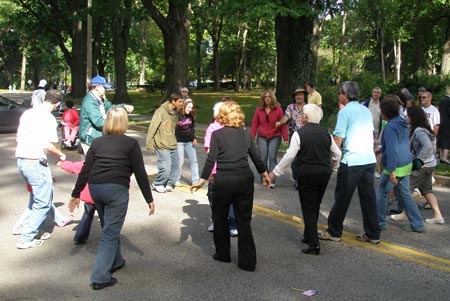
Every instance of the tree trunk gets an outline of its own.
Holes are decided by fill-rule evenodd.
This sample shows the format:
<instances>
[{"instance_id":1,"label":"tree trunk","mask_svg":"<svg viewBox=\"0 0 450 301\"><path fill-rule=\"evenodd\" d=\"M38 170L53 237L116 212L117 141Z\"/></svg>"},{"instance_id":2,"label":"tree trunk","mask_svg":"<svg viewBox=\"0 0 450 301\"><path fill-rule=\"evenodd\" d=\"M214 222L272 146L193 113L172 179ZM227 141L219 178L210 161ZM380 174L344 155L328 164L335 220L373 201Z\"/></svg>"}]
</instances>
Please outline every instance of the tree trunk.
<instances>
[{"instance_id":1,"label":"tree trunk","mask_svg":"<svg viewBox=\"0 0 450 301\"><path fill-rule=\"evenodd\" d=\"M238 60L236 66L236 78L235 91L237 92L241 90L241 87L245 89L245 72L243 72L245 61L246 49L246 39L248 31L248 26L243 24L242 29L242 44L240 44L238 52ZM238 34L238 41L239 43L239 38L240 34ZM241 82L242 80L243 84L241 86Z\"/></svg>"},{"instance_id":2,"label":"tree trunk","mask_svg":"<svg viewBox=\"0 0 450 301\"><path fill-rule=\"evenodd\" d=\"M72 85L71 95L74 97L83 97L86 93L86 31L81 20L77 21L74 21L73 25L72 36L72 49L71 62L68 63L71 69L72 79L71 87Z\"/></svg>"},{"instance_id":3,"label":"tree trunk","mask_svg":"<svg viewBox=\"0 0 450 301\"><path fill-rule=\"evenodd\" d=\"M401 52L401 40L399 39L394 39L394 47L395 63L396 81L398 83L400 82L401 78L401 59L402 61Z\"/></svg>"},{"instance_id":4,"label":"tree trunk","mask_svg":"<svg viewBox=\"0 0 450 301\"><path fill-rule=\"evenodd\" d=\"M448 23L446 32L444 48L442 58L441 68L441 72L443 75L447 75L450 74L450 20L448 20Z\"/></svg>"},{"instance_id":5,"label":"tree trunk","mask_svg":"<svg viewBox=\"0 0 450 301\"><path fill-rule=\"evenodd\" d=\"M383 28L378 28L377 33L379 47L380 55L380 59L381 73L383 81L383 83L386 82L386 74L385 65L384 46L384 32Z\"/></svg>"},{"instance_id":6,"label":"tree trunk","mask_svg":"<svg viewBox=\"0 0 450 301\"><path fill-rule=\"evenodd\" d=\"M343 55L344 39L346 31L346 27L347 11L345 11L343 12L342 23L341 34L340 39L339 50L337 66L336 67L338 75L337 82L337 84L340 84L341 80L341 64Z\"/></svg>"},{"instance_id":7,"label":"tree trunk","mask_svg":"<svg viewBox=\"0 0 450 301\"><path fill-rule=\"evenodd\" d=\"M318 53L319 51L320 37L323 25L319 22L319 16L317 15L314 19L313 29L312 40L311 62L311 77L315 82L316 80L316 76L318 65L318 57L319 57Z\"/></svg>"},{"instance_id":8,"label":"tree trunk","mask_svg":"<svg viewBox=\"0 0 450 301\"><path fill-rule=\"evenodd\" d=\"M112 103L128 103L132 101L128 94L126 79L126 60L128 47L129 35L131 24L131 18L130 14L121 14L121 9L130 12L132 9L131 4L131 0L123 0L124 7L120 4L121 0L117 0L115 4L112 5L113 9L112 24L112 30L113 34L112 36L116 79L115 84L116 92Z\"/></svg>"},{"instance_id":9,"label":"tree trunk","mask_svg":"<svg viewBox=\"0 0 450 301\"><path fill-rule=\"evenodd\" d=\"M140 62L140 67L139 78L138 85L145 85L146 80L145 78L147 57L146 56L142 56Z\"/></svg>"},{"instance_id":10,"label":"tree trunk","mask_svg":"<svg viewBox=\"0 0 450 301\"><path fill-rule=\"evenodd\" d=\"M190 19L189 21L188 3L185 1L169 0L169 5L167 17L163 16L160 10L155 6L154 1L150 0L142 0L143 5L148 9L151 16L162 32L164 43L165 65L165 79L166 97L173 91L179 92L181 87L187 85L188 73L189 35Z\"/></svg>"},{"instance_id":11,"label":"tree trunk","mask_svg":"<svg viewBox=\"0 0 450 301\"><path fill-rule=\"evenodd\" d=\"M275 31L277 50L277 73L276 94L279 102L285 107L292 102L292 93L296 87L301 86L306 82L311 81L311 38L313 27L313 17L309 16L297 17L299 18L276 16L275 21Z\"/></svg>"},{"instance_id":12,"label":"tree trunk","mask_svg":"<svg viewBox=\"0 0 450 301\"><path fill-rule=\"evenodd\" d=\"M26 53L25 46L23 50L22 48L22 64L21 68L20 85L20 90L23 91L25 90L26 71L27 58Z\"/></svg>"},{"instance_id":13,"label":"tree trunk","mask_svg":"<svg viewBox=\"0 0 450 301\"><path fill-rule=\"evenodd\" d=\"M201 46L203 39L203 30L202 28L198 23L195 29L196 42L195 46L196 52L196 75L197 87L201 87L202 83L202 57Z\"/></svg>"}]
</instances>

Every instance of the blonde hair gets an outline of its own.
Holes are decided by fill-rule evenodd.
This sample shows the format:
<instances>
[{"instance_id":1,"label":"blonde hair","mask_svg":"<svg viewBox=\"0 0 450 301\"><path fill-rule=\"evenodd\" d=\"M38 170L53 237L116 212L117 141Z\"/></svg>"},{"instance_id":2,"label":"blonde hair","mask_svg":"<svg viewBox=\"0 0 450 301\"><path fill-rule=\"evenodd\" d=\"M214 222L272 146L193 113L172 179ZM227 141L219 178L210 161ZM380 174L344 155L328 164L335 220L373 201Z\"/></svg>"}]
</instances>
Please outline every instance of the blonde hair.
<instances>
[{"instance_id":1,"label":"blonde hair","mask_svg":"<svg viewBox=\"0 0 450 301\"><path fill-rule=\"evenodd\" d=\"M279 104L275 95L272 91L269 90L265 90L260 97L258 107L262 109L266 108L265 107L265 95L266 93L269 94L272 101L271 100L270 107L272 109L276 108L280 105Z\"/></svg>"},{"instance_id":2,"label":"blonde hair","mask_svg":"<svg viewBox=\"0 0 450 301\"><path fill-rule=\"evenodd\" d=\"M123 108L115 107L108 110L105 122L103 127L103 131L105 134L116 135L120 135L125 134L128 128L128 116L126 110Z\"/></svg>"},{"instance_id":3,"label":"blonde hair","mask_svg":"<svg viewBox=\"0 0 450 301\"><path fill-rule=\"evenodd\" d=\"M225 126L229 127L238 128L243 126L245 118L245 114L242 112L241 108L236 102L232 101L226 101L220 106L219 111L217 117L217 121Z\"/></svg>"}]
</instances>

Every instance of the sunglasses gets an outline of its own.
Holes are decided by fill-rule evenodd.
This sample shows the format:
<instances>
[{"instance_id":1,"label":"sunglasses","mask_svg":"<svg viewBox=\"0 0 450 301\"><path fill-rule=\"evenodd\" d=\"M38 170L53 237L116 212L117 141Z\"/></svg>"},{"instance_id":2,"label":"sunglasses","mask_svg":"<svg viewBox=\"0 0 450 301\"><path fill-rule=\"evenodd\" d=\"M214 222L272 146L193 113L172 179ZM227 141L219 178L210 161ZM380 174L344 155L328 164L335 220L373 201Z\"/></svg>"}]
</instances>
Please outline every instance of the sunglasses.
<instances>
[{"instance_id":1,"label":"sunglasses","mask_svg":"<svg viewBox=\"0 0 450 301\"><path fill-rule=\"evenodd\" d=\"M190 91L184 90L181 91L184 93L188 93Z\"/></svg>"},{"instance_id":2,"label":"sunglasses","mask_svg":"<svg viewBox=\"0 0 450 301\"><path fill-rule=\"evenodd\" d=\"M422 99L429 98L427 96L421 96L420 99Z\"/></svg>"}]
</instances>

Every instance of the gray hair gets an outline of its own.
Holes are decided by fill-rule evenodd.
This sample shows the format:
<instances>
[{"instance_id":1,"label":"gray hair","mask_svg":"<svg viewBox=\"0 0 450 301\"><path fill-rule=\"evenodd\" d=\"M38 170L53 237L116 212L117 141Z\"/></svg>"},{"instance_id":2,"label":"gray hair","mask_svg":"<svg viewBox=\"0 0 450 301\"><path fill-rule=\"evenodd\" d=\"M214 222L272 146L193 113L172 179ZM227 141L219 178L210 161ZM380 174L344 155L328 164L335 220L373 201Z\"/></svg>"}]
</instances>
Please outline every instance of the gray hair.
<instances>
[{"instance_id":1,"label":"gray hair","mask_svg":"<svg viewBox=\"0 0 450 301\"><path fill-rule=\"evenodd\" d=\"M316 124L320 123L321 120L323 116L323 112L321 108L315 104L305 104L303 108L303 114L307 116L308 120L308 122L312 123L316 123Z\"/></svg>"},{"instance_id":2,"label":"gray hair","mask_svg":"<svg viewBox=\"0 0 450 301\"><path fill-rule=\"evenodd\" d=\"M353 81L346 81L342 83L341 88L340 88L343 93L347 94L347 96L350 101L354 101L359 99L360 95L360 91L359 87L357 83Z\"/></svg>"}]
</instances>

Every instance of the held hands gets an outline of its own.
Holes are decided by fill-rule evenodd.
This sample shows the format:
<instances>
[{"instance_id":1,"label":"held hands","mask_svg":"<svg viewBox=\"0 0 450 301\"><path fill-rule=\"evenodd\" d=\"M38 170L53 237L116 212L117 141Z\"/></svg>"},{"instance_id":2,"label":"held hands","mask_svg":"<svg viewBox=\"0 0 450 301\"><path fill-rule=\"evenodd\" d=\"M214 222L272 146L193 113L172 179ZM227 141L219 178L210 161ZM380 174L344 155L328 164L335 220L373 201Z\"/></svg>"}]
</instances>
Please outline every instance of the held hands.
<instances>
[{"instance_id":1,"label":"held hands","mask_svg":"<svg viewBox=\"0 0 450 301\"><path fill-rule=\"evenodd\" d=\"M78 198L71 198L71 200L69 202L68 208L69 206L69 212L72 213L74 212L75 208L79 208L80 199Z\"/></svg>"},{"instance_id":2,"label":"held hands","mask_svg":"<svg viewBox=\"0 0 450 301\"><path fill-rule=\"evenodd\" d=\"M155 210L155 206L154 201L148 204L149 206L149 210L150 208L149 214L150 216L154 214Z\"/></svg>"},{"instance_id":3,"label":"held hands","mask_svg":"<svg viewBox=\"0 0 450 301\"><path fill-rule=\"evenodd\" d=\"M268 173L267 172L267 171L261 174L262 177L263 185L269 189L270 189L269 187L271 183L271 180Z\"/></svg>"},{"instance_id":4,"label":"held hands","mask_svg":"<svg viewBox=\"0 0 450 301\"><path fill-rule=\"evenodd\" d=\"M205 182L205 179L201 178L200 179L197 183L193 184L190 188L191 193L195 192L203 186Z\"/></svg>"},{"instance_id":5,"label":"held hands","mask_svg":"<svg viewBox=\"0 0 450 301\"><path fill-rule=\"evenodd\" d=\"M134 106L132 105L125 104L124 107L124 108L130 115L134 110Z\"/></svg>"},{"instance_id":6,"label":"held hands","mask_svg":"<svg viewBox=\"0 0 450 301\"><path fill-rule=\"evenodd\" d=\"M283 144L284 146L288 146L289 145L289 141L283 141Z\"/></svg>"},{"instance_id":7,"label":"held hands","mask_svg":"<svg viewBox=\"0 0 450 301\"><path fill-rule=\"evenodd\" d=\"M275 180L276 176L273 172L270 172L269 174L269 178L271 182Z\"/></svg>"}]
</instances>

